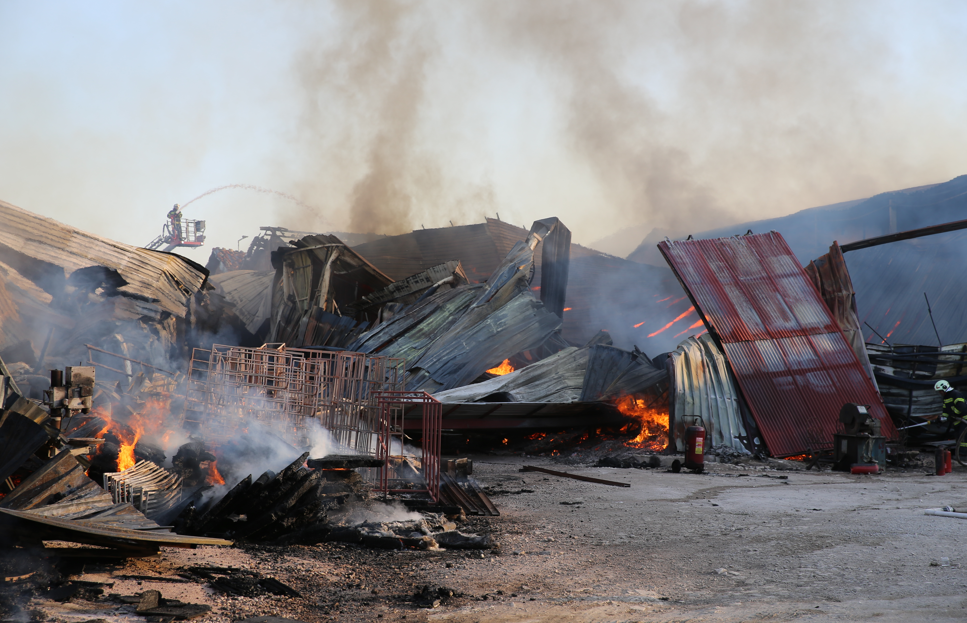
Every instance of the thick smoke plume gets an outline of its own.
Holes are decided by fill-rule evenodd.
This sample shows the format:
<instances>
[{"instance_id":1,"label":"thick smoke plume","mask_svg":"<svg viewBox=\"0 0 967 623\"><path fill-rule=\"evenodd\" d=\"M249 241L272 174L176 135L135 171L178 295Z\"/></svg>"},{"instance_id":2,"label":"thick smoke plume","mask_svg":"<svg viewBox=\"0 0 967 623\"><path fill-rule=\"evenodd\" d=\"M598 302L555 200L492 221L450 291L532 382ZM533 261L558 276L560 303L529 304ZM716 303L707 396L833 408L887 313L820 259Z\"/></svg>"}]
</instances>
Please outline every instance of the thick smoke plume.
<instances>
[{"instance_id":1,"label":"thick smoke plume","mask_svg":"<svg viewBox=\"0 0 967 623\"><path fill-rule=\"evenodd\" d=\"M461 141L459 127L437 127L439 109L449 109L447 121L474 123L465 117L477 108L473 98L500 97L488 90L495 80L510 88L505 97L551 126L545 149L561 162L551 172L540 158L521 164L547 186L541 190L521 184L515 197L493 191L466 213L469 219L485 205L523 221L558 197L564 199L554 207L579 232L599 236L621 228L621 223L647 223L672 233L715 226L868 195L900 186L940 180L957 171L949 165L956 144L941 139L927 159L906 157L903 150L921 139L896 127L893 121L905 106L926 106L890 84L900 56L860 3L536 2L521 3L465 2L458 11L427 3L339 3L338 19L345 28L339 42L322 53L307 54L302 73L308 111L303 120L314 137L333 131L333 118L322 111L359 106L344 136L360 162L347 204L353 226L395 233L417 227L425 216L438 226L448 222L455 207L453 184L469 181L457 165L468 152L483 161L493 157L480 143ZM519 150L528 151L529 132L513 136ZM433 139L451 141L434 151L421 148ZM329 159L322 144L309 163ZM496 132L520 132L521 127L511 122ZM528 87L514 90L522 73Z\"/></svg>"},{"instance_id":2,"label":"thick smoke plume","mask_svg":"<svg viewBox=\"0 0 967 623\"><path fill-rule=\"evenodd\" d=\"M835 2L566 0L434 2L411 0L335 0L323 3L279 2L235 5L118 4L110 20L92 18L85 5L64 5L54 17L45 3L0 4L0 81L11 95L1 101L0 198L124 242L143 244L155 236L170 205L190 189L211 188L227 179L279 190L303 203L252 193L217 193L204 203L210 245L227 247L262 224L318 231L361 230L388 233L481 221L485 215L524 225L550 213L562 218L584 244L635 224L687 233L953 178L967 170L966 129L959 119L967 99L960 76L967 57L963 3Z\"/></svg>"}]
</instances>

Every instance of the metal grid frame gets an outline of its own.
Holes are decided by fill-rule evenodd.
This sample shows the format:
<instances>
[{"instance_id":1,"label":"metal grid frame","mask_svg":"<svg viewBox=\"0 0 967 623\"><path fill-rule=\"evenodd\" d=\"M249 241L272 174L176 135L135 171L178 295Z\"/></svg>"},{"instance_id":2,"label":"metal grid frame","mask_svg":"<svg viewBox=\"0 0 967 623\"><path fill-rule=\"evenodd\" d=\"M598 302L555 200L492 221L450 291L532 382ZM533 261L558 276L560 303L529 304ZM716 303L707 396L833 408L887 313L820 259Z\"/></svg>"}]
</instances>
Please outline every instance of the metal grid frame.
<instances>
[{"instance_id":1,"label":"metal grid frame","mask_svg":"<svg viewBox=\"0 0 967 623\"><path fill-rule=\"evenodd\" d=\"M305 446L308 442L308 418L317 418L344 450L372 456L377 454L379 424L376 396L379 391L400 391L404 385L405 369L404 360L353 352L290 348L282 344L267 344L257 348L216 345L209 350L195 349L189 366L183 422L187 428L198 430L210 444L217 447L232 438L242 426L254 421L261 422L291 441Z\"/></svg>"},{"instance_id":2,"label":"metal grid frame","mask_svg":"<svg viewBox=\"0 0 967 623\"><path fill-rule=\"evenodd\" d=\"M442 403L424 391L379 391L377 397L379 412L380 431L377 458L383 460L383 465L380 470L377 490L384 493L428 493L436 503L440 498L440 467L442 420ZM413 488L392 488L390 474L394 467L405 462L406 457L404 449L405 431L405 414L407 405L421 405L422 419L421 468L425 489ZM394 454L394 442L399 444L399 454Z\"/></svg>"}]
</instances>

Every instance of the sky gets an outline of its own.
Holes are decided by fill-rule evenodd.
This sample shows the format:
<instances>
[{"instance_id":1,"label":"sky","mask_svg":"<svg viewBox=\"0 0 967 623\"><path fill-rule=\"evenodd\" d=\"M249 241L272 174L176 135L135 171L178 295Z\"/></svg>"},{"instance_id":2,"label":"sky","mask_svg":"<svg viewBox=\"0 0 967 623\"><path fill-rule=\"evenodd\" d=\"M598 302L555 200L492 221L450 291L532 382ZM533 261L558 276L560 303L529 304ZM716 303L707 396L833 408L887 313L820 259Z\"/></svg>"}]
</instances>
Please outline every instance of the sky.
<instances>
[{"instance_id":1,"label":"sky","mask_svg":"<svg viewBox=\"0 0 967 623\"><path fill-rule=\"evenodd\" d=\"M262 225L298 230L400 233L415 229L474 223L496 216L522 226L547 216L559 216L582 245L641 224L673 232L710 228L941 181L967 173L967 36L967 3L816 0L808 2L616 1L259 1L73 2L0 0L0 200L131 245L145 245L160 232L167 210L221 186L242 185L205 195L185 208L185 218L207 220L208 248L184 252L203 263L211 246L244 246Z\"/></svg>"}]
</instances>

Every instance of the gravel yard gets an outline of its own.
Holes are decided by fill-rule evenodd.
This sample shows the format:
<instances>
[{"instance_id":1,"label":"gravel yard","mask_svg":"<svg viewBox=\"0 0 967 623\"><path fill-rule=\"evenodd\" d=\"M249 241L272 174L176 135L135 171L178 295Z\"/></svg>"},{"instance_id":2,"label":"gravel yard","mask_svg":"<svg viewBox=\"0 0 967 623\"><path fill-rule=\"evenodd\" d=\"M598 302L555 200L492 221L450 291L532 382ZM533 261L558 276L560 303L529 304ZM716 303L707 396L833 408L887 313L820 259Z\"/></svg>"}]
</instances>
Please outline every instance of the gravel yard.
<instances>
[{"instance_id":1,"label":"gravel yard","mask_svg":"<svg viewBox=\"0 0 967 623\"><path fill-rule=\"evenodd\" d=\"M502 516L470 519L459 527L463 532L492 535L500 546L494 550L450 551L386 551L333 542L310 546L247 546L165 551L162 556L115 564L89 563L75 579L116 582L105 594L133 595L152 588L167 598L211 605L212 612L196 621L225 623L259 615L274 615L302 621L764 621L961 621L967 614L967 555L962 544L965 521L924 515L924 509L948 506L967 508L964 467L942 477L928 475L929 466L868 476L803 470L801 462L710 463L703 474L673 473L666 468L644 469L600 468L521 456L474 456L474 477L489 490ZM147 581L144 576L176 578L179 571L200 566L238 568L280 580L301 593L301 598L274 596L227 596L199 582ZM36 619L53 621L140 620L132 608L102 599L96 602L73 600L65 604L35 598L26 608ZM628 489L578 481L518 469L526 464L629 483Z\"/></svg>"}]
</instances>

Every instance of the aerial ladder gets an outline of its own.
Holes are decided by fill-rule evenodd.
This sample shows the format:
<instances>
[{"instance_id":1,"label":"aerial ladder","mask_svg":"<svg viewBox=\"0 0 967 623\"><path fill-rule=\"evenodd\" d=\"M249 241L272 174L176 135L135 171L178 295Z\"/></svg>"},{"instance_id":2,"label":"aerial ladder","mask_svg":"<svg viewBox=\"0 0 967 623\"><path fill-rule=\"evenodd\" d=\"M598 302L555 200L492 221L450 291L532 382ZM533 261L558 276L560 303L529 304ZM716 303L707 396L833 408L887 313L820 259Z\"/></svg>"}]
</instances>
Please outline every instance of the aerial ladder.
<instances>
[{"instance_id":1,"label":"aerial ladder","mask_svg":"<svg viewBox=\"0 0 967 623\"><path fill-rule=\"evenodd\" d=\"M178 247L194 248L204 246L206 222L202 220L190 220L182 219L179 205L175 204L174 208L169 212L161 234L143 248L154 250L160 250L164 252L169 252Z\"/></svg>"}]
</instances>

